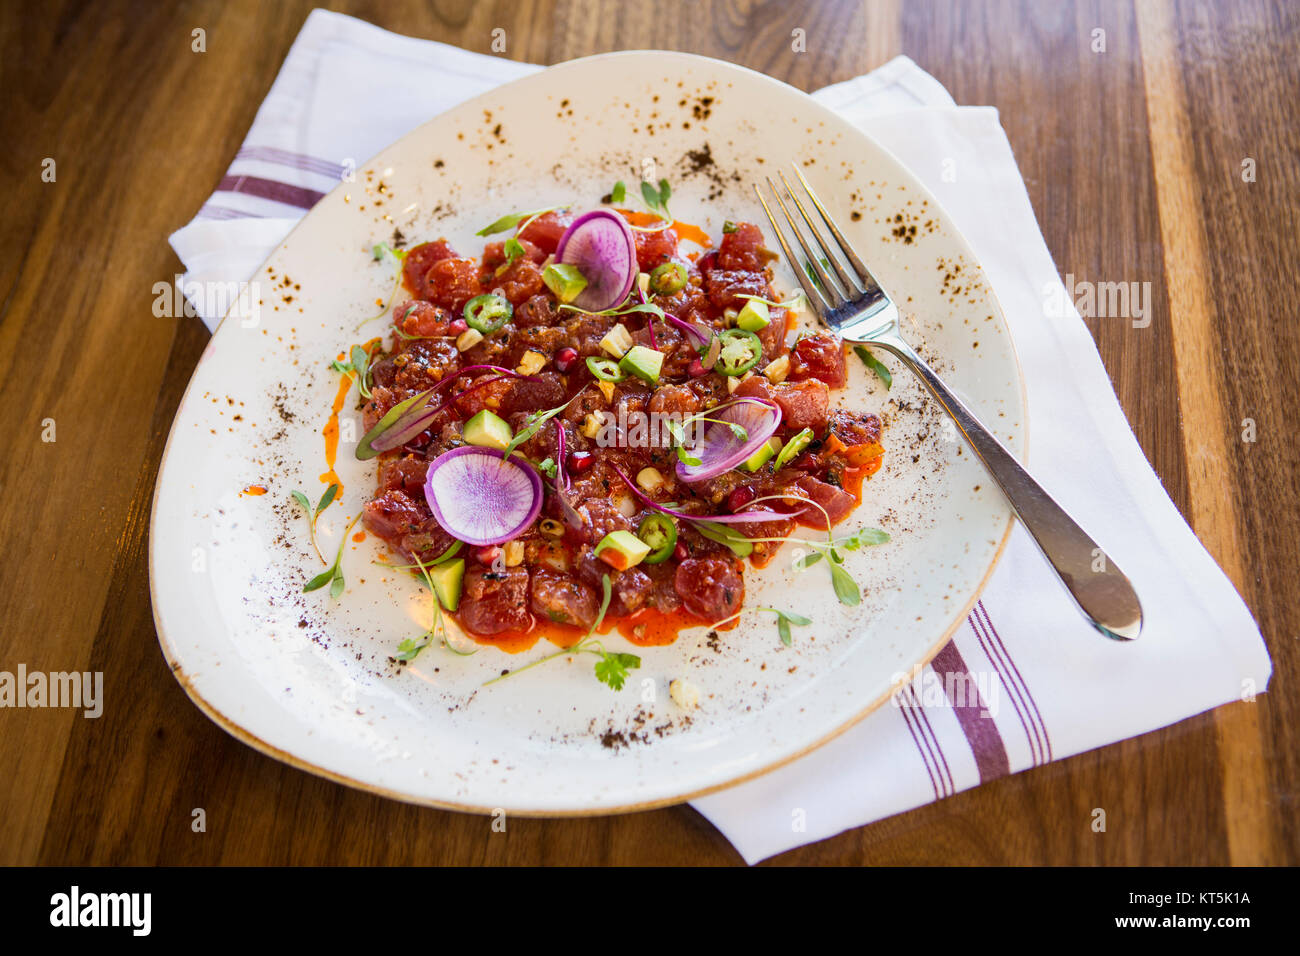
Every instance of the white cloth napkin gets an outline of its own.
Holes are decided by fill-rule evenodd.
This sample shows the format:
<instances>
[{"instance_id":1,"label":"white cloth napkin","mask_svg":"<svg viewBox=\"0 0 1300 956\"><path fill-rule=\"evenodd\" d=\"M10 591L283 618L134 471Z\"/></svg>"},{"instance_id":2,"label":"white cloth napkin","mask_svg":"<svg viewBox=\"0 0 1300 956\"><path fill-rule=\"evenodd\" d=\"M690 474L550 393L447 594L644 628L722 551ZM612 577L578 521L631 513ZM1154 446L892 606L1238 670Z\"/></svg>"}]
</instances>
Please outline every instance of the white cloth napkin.
<instances>
[{"instance_id":1,"label":"white cloth napkin","mask_svg":"<svg viewBox=\"0 0 1300 956\"><path fill-rule=\"evenodd\" d=\"M1029 468L1130 575L1142 600L1147 624L1139 641L1123 644L1102 639L1086 624L1026 533L1018 526L976 609L922 675L885 706L835 740L776 772L693 802L751 862L920 805L1003 775L1134 736L1265 690L1271 662L1249 610L1173 506L1133 436L1083 321L1068 303L1063 317L1044 307L1053 293L1067 301L994 108L957 106L939 83L903 56L866 75L812 94L893 151L931 189L971 243L1006 313L1024 368L1030 418ZM312 203L346 171L442 110L540 68L392 34L352 18L317 10L308 17L221 188L171 241L193 281L247 279ZM403 75L405 95L391 96L393 74ZM979 696L961 693L964 674ZM202 315L211 328L221 316ZM954 706L941 684L953 687Z\"/></svg>"}]
</instances>

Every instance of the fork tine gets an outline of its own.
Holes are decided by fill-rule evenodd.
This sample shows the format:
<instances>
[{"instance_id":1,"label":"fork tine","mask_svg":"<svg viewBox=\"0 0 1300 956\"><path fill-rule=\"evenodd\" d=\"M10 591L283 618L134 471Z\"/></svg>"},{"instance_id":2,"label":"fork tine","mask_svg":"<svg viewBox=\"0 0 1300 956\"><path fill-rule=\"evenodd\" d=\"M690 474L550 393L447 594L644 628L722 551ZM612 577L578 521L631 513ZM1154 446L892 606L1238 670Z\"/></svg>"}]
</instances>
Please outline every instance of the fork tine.
<instances>
[{"instance_id":1,"label":"fork tine","mask_svg":"<svg viewBox=\"0 0 1300 956\"><path fill-rule=\"evenodd\" d=\"M815 273L821 285L822 290L826 298L834 308L840 307L848 301L830 275L822 265L821 260L827 251L818 246L816 251L805 238L795 222L772 179L767 177L768 185L805 254L808 265ZM851 289L851 294L856 295L856 290ZM814 237L819 244L819 237ZM792 258L791 265L795 264Z\"/></svg>"},{"instance_id":2,"label":"fork tine","mask_svg":"<svg viewBox=\"0 0 1300 956\"><path fill-rule=\"evenodd\" d=\"M808 300L818 312L821 317L825 317L830 308L818 289L804 270L798 268L794 252L786 238L757 183L754 183L753 188L775 232L786 258L801 285Z\"/></svg>"},{"instance_id":3,"label":"fork tine","mask_svg":"<svg viewBox=\"0 0 1300 956\"><path fill-rule=\"evenodd\" d=\"M842 265L838 256L830 254L831 244L826 242L820 230L814 222L791 186L783 171L778 171L781 180L784 185L789 196L808 228L822 248L827 251L827 261L831 264L850 298L855 298L863 293L846 268Z\"/></svg>"},{"instance_id":4,"label":"fork tine","mask_svg":"<svg viewBox=\"0 0 1300 956\"><path fill-rule=\"evenodd\" d=\"M868 292L878 291L880 287L871 272L857 255L834 220L809 183L797 164L792 163L795 172L805 190L832 234L845 257L853 267Z\"/></svg>"}]
</instances>

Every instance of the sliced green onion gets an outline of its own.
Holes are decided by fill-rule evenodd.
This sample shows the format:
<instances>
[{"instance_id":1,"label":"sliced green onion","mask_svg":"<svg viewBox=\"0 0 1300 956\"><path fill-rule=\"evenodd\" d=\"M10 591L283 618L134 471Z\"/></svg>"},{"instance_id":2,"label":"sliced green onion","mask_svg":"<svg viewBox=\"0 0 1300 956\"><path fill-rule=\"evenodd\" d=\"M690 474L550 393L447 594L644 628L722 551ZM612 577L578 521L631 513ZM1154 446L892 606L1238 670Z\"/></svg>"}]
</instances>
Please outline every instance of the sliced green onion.
<instances>
[{"instance_id":1,"label":"sliced green onion","mask_svg":"<svg viewBox=\"0 0 1300 956\"><path fill-rule=\"evenodd\" d=\"M513 315L513 306L502 296L490 293L477 296L469 300L464 307L463 313L468 326L485 335L493 333L505 325Z\"/></svg>"},{"instance_id":2,"label":"sliced green onion","mask_svg":"<svg viewBox=\"0 0 1300 956\"><path fill-rule=\"evenodd\" d=\"M593 376L602 381L616 383L623 382L627 378L627 374L614 360L591 356L586 359L587 367Z\"/></svg>"},{"instance_id":3,"label":"sliced green onion","mask_svg":"<svg viewBox=\"0 0 1300 956\"><path fill-rule=\"evenodd\" d=\"M762 351L762 342L755 333L740 328L732 328L719 333L721 348L713 370L728 376L739 376L756 366L761 359Z\"/></svg>"},{"instance_id":4,"label":"sliced green onion","mask_svg":"<svg viewBox=\"0 0 1300 956\"><path fill-rule=\"evenodd\" d=\"M657 293L664 294L673 294L685 287L688 275L686 266L677 262L665 262L651 271L649 282L650 289Z\"/></svg>"}]
</instances>

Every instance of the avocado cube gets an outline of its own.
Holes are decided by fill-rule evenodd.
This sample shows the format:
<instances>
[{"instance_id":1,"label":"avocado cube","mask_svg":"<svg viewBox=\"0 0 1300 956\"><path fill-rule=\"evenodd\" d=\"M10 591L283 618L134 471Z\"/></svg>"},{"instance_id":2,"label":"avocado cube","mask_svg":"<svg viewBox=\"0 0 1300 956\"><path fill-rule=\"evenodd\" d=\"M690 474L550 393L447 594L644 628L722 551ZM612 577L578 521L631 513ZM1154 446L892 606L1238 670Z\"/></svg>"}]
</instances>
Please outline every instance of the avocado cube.
<instances>
[{"instance_id":1,"label":"avocado cube","mask_svg":"<svg viewBox=\"0 0 1300 956\"><path fill-rule=\"evenodd\" d=\"M493 448L504 451L514 436L510 425L491 411L484 409L472 417L463 428L463 438L470 445Z\"/></svg>"},{"instance_id":2,"label":"avocado cube","mask_svg":"<svg viewBox=\"0 0 1300 956\"><path fill-rule=\"evenodd\" d=\"M755 299L749 299L736 318L736 326L741 329L752 332L756 332L770 324L770 312L766 303Z\"/></svg>"},{"instance_id":3,"label":"avocado cube","mask_svg":"<svg viewBox=\"0 0 1300 956\"><path fill-rule=\"evenodd\" d=\"M464 558L459 558L434 566L427 571L437 599L444 609L453 613L457 610L461 594L465 565Z\"/></svg>"},{"instance_id":4,"label":"avocado cube","mask_svg":"<svg viewBox=\"0 0 1300 956\"><path fill-rule=\"evenodd\" d=\"M596 547L595 554L612 567L620 571L629 569L642 561L650 552L650 546L631 532L624 530L608 533Z\"/></svg>"},{"instance_id":5,"label":"avocado cube","mask_svg":"<svg viewBox=\"0 0 1300 956\"><path fill-rule=\"evenodd\" d=\"M544 268L542 276L543 281L557 297L561 303L570 303L587 287L588 281L581 273L576 266L569 264L552 263Z\"/></svg>"},{"instance_id":6,"label":"avocado cube","mask_svg":"<svg viewBox=\"0 0 1300 956\"><path fill-rule=\"evenodd\" d=\"M651 384L657 383L664 357L664 353L641 345L635 345L623 357L619 363L621 369L642 379Z\"/></svg>"}]
</instances>

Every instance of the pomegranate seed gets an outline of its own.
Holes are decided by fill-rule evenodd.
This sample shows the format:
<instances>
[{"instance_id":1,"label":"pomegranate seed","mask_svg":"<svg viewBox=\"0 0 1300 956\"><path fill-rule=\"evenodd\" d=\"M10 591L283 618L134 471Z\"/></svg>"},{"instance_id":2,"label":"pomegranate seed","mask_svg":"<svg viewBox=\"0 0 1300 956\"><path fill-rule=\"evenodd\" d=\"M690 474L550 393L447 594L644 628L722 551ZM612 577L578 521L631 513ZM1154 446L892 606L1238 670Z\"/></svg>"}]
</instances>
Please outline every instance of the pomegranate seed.
<instances>
[{"instance_id":1,"label":"pomegranate seed","mask_svg":"<svg viewBox=\"0 0 1300 956\"><path fill-rule=\"evenodd\" d=\"M589 469L595 461L595 456L590 452L578 451L572 453L569 457L569 467L572 472L577 473L582 473Z\"/></svg>"},{"instance_id":2,"label":"pomegranate seed","mask_svg":"<svg viewBox=\"0 0 1300 956\"><path fill-rule=\"evenodd\" d=\"M683 542L679 541L675 546L673 553L673 558L680 562L687 559L689 555L689 552L686 546Z\"/></svg>"},{"instance_id":3,"label":"pomegranate seed","mask_svg":"<svg viewBox=\"0 0 1300 956\"><path fill-rule=\"evenodd\" d=\"M707 375L709 370L705 369L700 359L696 357L691 363L688 369L688 374L695 379Z\"/></svg>"},{"instance_id":4,"label":"pomegranate seed","mask_svg":"<svg viewBox=\"0 0 1300 956\"><path fill-rule=\"evenodd\" d=\"M578 351L571 347L564 347L557 352L554 359L554 364L556 369L561 372L567 372L574 362L578 357Z\"/></svg>"},{"instance_id":5,"label":"pomegranate seed","mask_svg":"<svg viewBox=\"0 0 1300 956\"><path fill-rule=\"evenodd\" d=\"M463 332L467 331L468 327L467 323L462 317L451 322L448 327L448 334L458 336Z\"/></svg>"},{"instance_id":6,"label":"pomegranate seed","mask_svg":"<svg viewBox=\"0 0 1300 956\"><path fill-rule=\"evenodd\" d=\"M478 562L485 566L491 566L501 554L501 548L497 546L486 546L478 549L475 553L475 557Z\"/></svg>"},{"instance_id":7,"label":"pomegranate seed","mask_svg":"<svg viewBox=\"0 0 1300 956\"><path fill-rule=\"evenodd\" d=\"M747 486L739 486L730 493L727 500L727 504L730 511L735 512L739 511L756 497L754 490Z\"/></svg>"}]
</instances>

